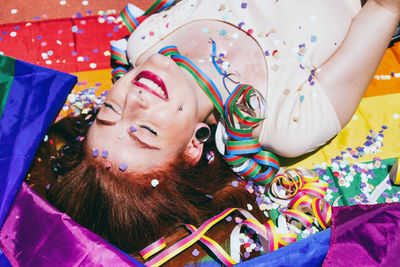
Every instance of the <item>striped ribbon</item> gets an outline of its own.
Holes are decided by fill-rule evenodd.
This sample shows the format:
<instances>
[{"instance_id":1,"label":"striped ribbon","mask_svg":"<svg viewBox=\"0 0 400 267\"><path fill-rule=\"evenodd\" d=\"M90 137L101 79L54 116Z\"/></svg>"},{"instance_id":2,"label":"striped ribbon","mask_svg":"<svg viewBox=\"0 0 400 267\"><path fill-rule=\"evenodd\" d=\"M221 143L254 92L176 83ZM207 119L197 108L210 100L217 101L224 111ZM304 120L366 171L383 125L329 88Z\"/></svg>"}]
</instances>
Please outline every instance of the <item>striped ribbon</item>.
<instances>
[{"instance_id":1,"label":"striped ribbon","mask_svg":"<svg viewBox=\"0 0 400 267\"><path fill-rule=\"evenodd\" d=\"M204 235L204 236L199 239L205 246L209 248L220 261L226 266L232 266L238 263L232 259L228 253L216 242L210 238ZM196 231L197 229L192 225L186 224L186 226L192 233Z\"/></svg>"},{"instance_id":2,"label":"striped ribbon","mask_svg":"<svg viewBox=\"0 0 400 267\"><path fill-rule=\"evenodd\" d=\"M127 4L124 9L119 13L125 25L131 33L138 27L140 23L144 21L147 17L158 12L162 11L172 5L176 0L157 0L143 14L139 16L135 16L134 11L134 6L131 4ZM128 62L126 47L120 48L111 44L110 53L111 53L111 57L116 63L121 65L125 69L129 69L129 60ZM115 68L112 72L112 76L114 81L123 76L127 72L116 71Z\"/></svg>"},{"instance_id":3,"label":"striped ribbon","mask_svg":"<svg viewBox=\"0 0 400 267\"><path fill-rule=\"evenodd\" d=\"M266 184L272 181L275 174L279 169L279 162L276 156L272 153L263 150L258 140L252 137L253 127L265 118L256 118L250 114L254 110L251 103L252 96L257 94L255 89L249 85L239 84L229 96L224 105L220 92L214 82L199 68L190 60L184 56L180 55L176 46L166 46L158 52L163 55L168 56L175 61L177 65L188 71L207 95L224 120L226 125L226 132L229 137L226 146L226 153L224 157L226 161L232 168L237 173L241 176L250 180L258 184ZM239 124L248 126L245 129L238 127Z\"/></svg>"},{"instance_id":4,"label":"striped ribbon","mask_svg":"<svg viewBox=\"0 0 400 267\"><path fill-rule=\"evenodd\" d=\"M314 221L311 216L315 217L319 227L325 229L329 226L332 210L328 202L324 200L325 193L328 187L327 183L318 179L318 175L314 172L303 168L291 169L284 170L282 169L280 174L276 175L271 184L269 194L281 199L291 199L288 205L289 210L281 212L290 219L288 220L294 219L301 223L305 227L309 227Z\"/></svg>"},{"instance_id":5,"label":"striped ribbon","mask_svg":"<svg viewBox=\"0 0 400 267\"><path fill-rule=\"evenodd\" d=\"M218 215L210 219L204 223L196 230L192 234L180 241L173 245L163 252L158 255L150 261L146 262L146 266L159 266L163 264L189 247L199 240L210 228L223 219L235 210L237 208L229 208L224 211Z\"/></svg>"},{"instance_id":6,"label":"striped ribbon","mask_svg":"<svg viewBox=\"0 0 400 267\"><path fill-rule=\"evenodd\" d=\"M320 229L326 229L329 225L331 219L332 211L331 206L323 198L328 185L325 182L319 181L317 173L302 168L297 169L283 170L274 180L269 192L271 194L273 185L277 186L281 186L281 190L287 193L284 195L275 195L279 197L286 199L287 195L294 196L290 199L289 206L289 210L283 211L278 220L279 228L279 232L272 219L268 220L265 224L261 224L248 212L244 210L235 208L230 208L210 219L198 228L191 225L185 225L192 233L187 237L173 245L145 264L148 266L160 266L198 241L202 242L225 266L231 266L240 261L240 246L239 237L240 229L244 226L254 230L263 247L265 253L273 251L296 241L297 237L295 233L288 232L288 228L282 230L282 224L290 224L292 220L296 220L302 227L306 228L315 225L320 227ZM237 225L231 233L231 256L219 245L213 240L205 235L207 231L235 210L240 212L246 219ZM160 240L142 250L141 255L147 258L158 252L160 247L164 245Z\"/></svg>"},{"instance_id":7,"label":"striped ribbon","mask_svg":"<svg viewBox=\"0 0 400 267\"><path fill-rule=\"evenodd\" d=\"M117 67L115 68L114 68L111 74L112 74L113 79L116 78L117 78L121 77L127 73L127 70L123 67Z\"/></svg>"},{"instance_id":8,"label":"striped ribbon","mask_svg":"<svg viewBox=\"0 0 400 267\"><path fill-rule=\"evenodd\" d=\"M166 247L166 245L163 238L160 238L160 239L153 243L148 246L141 251L139 253L141 257L145 260L162 250Z\"/></svg>"}]
</instances>

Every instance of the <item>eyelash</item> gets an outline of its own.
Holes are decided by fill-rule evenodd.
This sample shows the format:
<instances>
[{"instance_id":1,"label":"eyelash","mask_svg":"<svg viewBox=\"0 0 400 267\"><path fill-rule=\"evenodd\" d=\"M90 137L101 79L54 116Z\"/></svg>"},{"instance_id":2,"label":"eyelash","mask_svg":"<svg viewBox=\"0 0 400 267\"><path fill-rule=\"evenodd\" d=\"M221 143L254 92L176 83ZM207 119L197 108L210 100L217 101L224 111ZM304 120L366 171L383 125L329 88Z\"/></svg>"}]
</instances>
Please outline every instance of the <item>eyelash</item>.
<instances>
[{"instance_id":1,"label":"eyelash","mask_svg":"<svg viewBox=\"0 0 400 267\"><path fill-rule=\"evenodd\" d=\"M116 111L112 105L106 102L103 103L105 107L111 108L112 110L116 112Z\"/></svg>"},{"instance_id":2,"label":"eyelash","mask_svg":"<svg viewBox=\"0 0 400 267\"><path fill-rule=\"evenodd\" d=\"M153 129L148 126L144 125L143 125L139 127L143 128L147 130L154 135L157 136L157 132L153 130Z\"/></svg>"}]
</instances>

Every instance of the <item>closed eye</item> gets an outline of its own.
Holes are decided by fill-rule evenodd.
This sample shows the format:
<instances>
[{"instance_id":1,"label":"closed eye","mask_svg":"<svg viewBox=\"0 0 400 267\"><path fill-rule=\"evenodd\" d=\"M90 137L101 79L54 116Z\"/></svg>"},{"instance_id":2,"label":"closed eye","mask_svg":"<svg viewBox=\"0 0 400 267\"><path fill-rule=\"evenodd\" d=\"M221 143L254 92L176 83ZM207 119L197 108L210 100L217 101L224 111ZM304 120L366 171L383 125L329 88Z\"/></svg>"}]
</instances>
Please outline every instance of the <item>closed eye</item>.
<instances>
[{"instance_id":1,"label":"closed eye","mask_svg":"<svg viewBox=\"0 0 400 267\"><path fill-rule=\"evenodd\" d=\"M108 108L112 109L115 113L119 114L119 112L117 112L117 110L113 107L114 106L109 103L105 102L104 101L103 105Z\"/></svg>"},{"instance_id":2,"label":"closed eye","mask_svg":"<svg viewBox=\"0 0 400 267\"><path fill-rule=\"evenodd\" d=\"M150 127L146 125L140 125L140 127L146 129L147 130L154 135L157 136L157 132Z\"/></svg>"}]
</instances>

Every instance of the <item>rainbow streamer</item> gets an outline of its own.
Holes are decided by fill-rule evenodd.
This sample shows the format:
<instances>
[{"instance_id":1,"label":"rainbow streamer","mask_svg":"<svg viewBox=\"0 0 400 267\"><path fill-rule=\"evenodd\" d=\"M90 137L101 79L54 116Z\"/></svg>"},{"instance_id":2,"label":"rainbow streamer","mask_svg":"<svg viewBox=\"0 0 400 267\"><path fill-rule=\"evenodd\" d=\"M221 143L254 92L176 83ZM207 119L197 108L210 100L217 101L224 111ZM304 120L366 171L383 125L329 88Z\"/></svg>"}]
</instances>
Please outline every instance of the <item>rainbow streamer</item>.
<instances>
[{"instance_id":1,"label":"rainbow streamer","mask_svg":"<svg viewBox=\"0 0 400 267\"><path fill-rule=\"evenodd\" d=\"M166 247L166 245L163 238L160 238L160 239L153 243L148 246L141 251L139 253L144 260L148 259L148 258L162 250Z\"/></svg>"},{"instance_id":2,"label":"rainbow streamer","mask_svg":"<svg viewBox=\"0 0 400 267\"><path fill-rule=\"evenodd\" d=\"M237 264L226 252L220 245L210 238L204 235L204 236L200 238L200 241L211 250L218 259L226 266L232 266L236 264ZM197 229L192 225L186 224L186 226L192 233L196 231Z\"/></svg>"}]
</instances>

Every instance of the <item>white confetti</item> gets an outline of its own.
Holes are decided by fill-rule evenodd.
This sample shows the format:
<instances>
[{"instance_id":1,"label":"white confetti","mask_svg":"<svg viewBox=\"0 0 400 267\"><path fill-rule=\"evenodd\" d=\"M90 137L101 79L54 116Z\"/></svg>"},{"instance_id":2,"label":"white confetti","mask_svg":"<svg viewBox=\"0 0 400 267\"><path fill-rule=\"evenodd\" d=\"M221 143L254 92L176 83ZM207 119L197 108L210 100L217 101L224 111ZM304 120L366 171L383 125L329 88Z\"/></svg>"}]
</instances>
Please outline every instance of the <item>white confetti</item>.
<instances>
[{"instance_id":1,"label":"white confetti","mask_svg":"<svg viewBox=\"0 0 400 267\"><path fill-rule=\"evenodd\" d=\"M11 38L12 37L14 37L18 34L14 31L10 33Z\"/></svg>"},{"instance_id":2,"label":"white confetti","mask_svg":"<svg viewBox=\"0 0 400 267\"><path fill-rule=\"evenodd\" d=\"M88 1L82 1L82 5L87 6L89 4Z\"/></svg>"},{"instance_id":3,"label":"white confetti","mask_svg":"<svg viewBox=\"0 0 400 267\"><path fill-rule=\"evenodd\" d=\"M17 13L17 9L12 9L11 12L11 14L16 14Z\"/></svg>"},{"instance_id":4,"label":"white confetti","mask_svg":"<svg viewBox=\"0 0 400 267\"><path fill-rule=\"evenodd\" d=\"M394 114L393 115L394 120L395 119L399 119L400 115L396 113Z\"/></svg>"},{"instance_id":5,"label":"white confetti","mask_svg":"<svg viewBox=\"0 0 400 267\"><path fill-rule=\"evenodd\" d=\"M151 185L154 187L156 187L159 183L160 182L156 179L154 179L151 181Z\"/></svg>"}]
</instances>

